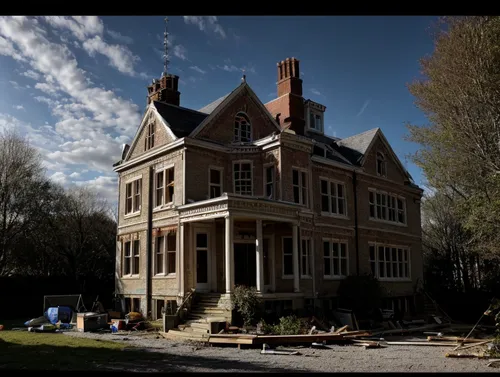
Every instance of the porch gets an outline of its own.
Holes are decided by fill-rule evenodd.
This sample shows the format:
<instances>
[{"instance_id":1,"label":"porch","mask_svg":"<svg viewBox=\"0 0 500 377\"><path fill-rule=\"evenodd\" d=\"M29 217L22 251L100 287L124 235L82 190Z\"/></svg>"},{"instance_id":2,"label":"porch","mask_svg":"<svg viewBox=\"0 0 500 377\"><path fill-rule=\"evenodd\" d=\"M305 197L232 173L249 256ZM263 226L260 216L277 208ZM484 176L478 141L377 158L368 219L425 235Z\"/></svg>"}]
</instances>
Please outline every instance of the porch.
<instances>
[{"instance_id":1,"label":"porch","mask_svg":"<svg viewBox=\"0 0 500 377\"><path fill-rule=\"evenodd\" d=\"M186 205L179 208L180 226L180 258L179 273L181 273L179 291L181 297L189 288L195 288L199 292L212 292L230 295L234 290L235 285L243 285L255 287L260 297L273 299L301 297L299 274L299 207L293 204L277 203L263 199L243 197L224 194L219 198ZM281 287L276 288L278 279ZM280 254L283 249L286 255Z\"/></svg>"}]
</instances>

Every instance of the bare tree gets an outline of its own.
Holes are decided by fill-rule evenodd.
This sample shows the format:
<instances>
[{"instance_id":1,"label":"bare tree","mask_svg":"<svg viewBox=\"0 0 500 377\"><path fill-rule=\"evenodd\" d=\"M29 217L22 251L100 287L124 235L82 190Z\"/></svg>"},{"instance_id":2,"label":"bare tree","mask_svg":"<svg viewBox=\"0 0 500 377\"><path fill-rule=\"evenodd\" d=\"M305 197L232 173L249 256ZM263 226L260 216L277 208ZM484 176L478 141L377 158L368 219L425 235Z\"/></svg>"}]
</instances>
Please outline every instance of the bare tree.
<instances>
[{"instance_id":1,"label":"bare tree","mask_svg":"<svg viewBox=\"0 0 500 377\"><path fill-rule=\"evenodd\" d=\"M8 129L0 133L0 276L8 274L13 272L13 268L10 264L13 247L21 235L32 229L36 228L40 215L51 202L45 194L49 188L50 184L44 173L39 153L27 140L12 129Z\"/></svg>"},{"instance_id":2,"label":"bare tree","mask_svg":"<svg viewBox=\"0 0 500 377\"><path fill-rule=\"evenodd\" d=\"M60 198L57 208L57 212L51 223L54 237L54 250L65 266L67 275L72 276L84 286L86 278L112 279L114 266L115 250L116 223L110 216L110 211L107 202L94 191L84 187L71 188L64 197Z\"/></svg>"}]
</instances>

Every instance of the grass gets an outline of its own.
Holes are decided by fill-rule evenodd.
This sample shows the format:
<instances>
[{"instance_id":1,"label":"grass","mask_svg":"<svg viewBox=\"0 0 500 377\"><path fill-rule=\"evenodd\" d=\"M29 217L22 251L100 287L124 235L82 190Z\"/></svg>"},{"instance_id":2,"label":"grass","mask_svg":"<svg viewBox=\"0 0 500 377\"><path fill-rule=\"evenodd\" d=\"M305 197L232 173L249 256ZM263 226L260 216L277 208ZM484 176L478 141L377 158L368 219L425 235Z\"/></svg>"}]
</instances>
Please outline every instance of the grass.
<instances>
[{"instance_id":1,"label":"grass","mask_svg":"<svg viewBox=\"0 0 500 377\"><path fill-rule=\"evenodd\" d=\"M115 342L67 336L61 333L35 333L24 331L8 331L14 327L23 327L20 321L0 321L4 326L5 330L0 332L0 371L4 368L10 369L65 370L81 370L86 371L107 369L112 370L126 370L134 367L135 359L144 362L153 362L161 359L162 355L157 353L148 352Z\"/></svg>"}]
</instances>

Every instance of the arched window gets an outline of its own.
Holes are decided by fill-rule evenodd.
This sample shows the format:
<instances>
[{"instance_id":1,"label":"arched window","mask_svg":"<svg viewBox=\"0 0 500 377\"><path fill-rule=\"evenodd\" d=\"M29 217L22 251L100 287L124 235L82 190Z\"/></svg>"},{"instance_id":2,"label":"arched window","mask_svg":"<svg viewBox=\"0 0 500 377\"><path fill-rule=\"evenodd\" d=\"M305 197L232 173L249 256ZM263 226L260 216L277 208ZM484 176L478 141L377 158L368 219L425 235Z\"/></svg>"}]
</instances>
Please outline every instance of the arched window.
<instances>
[{"instance_id":1,"label":"arched window","mask_svg":"<svg viewBox=\"0 0 500 377\"><path fill-rule=\"evenodd\" d=\"M234 138L234 142L251 142L251 125L249 120L246 114L240 112L235 115Z\"/></svg>"},{"instance_id":2,"label":"arched window","mask_svg":"<svg viewBox=\"0 0 500 377\"><path fill-rule=\"evenodd\" d=\"M377 170L377 175L385 177L386 175L386 162L385 157L381 152L377 152L376 166Z\"/></svg>"}]
</instances>

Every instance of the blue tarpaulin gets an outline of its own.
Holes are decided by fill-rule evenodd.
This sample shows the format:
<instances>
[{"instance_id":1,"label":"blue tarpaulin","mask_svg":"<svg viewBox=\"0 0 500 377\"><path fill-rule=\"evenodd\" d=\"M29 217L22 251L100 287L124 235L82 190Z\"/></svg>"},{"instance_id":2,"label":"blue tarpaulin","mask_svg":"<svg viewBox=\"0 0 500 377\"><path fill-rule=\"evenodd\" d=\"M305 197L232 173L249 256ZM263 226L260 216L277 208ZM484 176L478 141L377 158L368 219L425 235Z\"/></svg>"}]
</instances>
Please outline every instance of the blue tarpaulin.
<instances>
[{"instance_id":1,"label":"blue tarpaulin","mask_svg":"<svg viewBox=\"0 0 500 377\"><path fill-rule=\"evenodd\" d=\"M46 316L51 323L56 324L59 320L63 323L69 323L71 322L72 312L71 308L62 306L57 306L59 307L51 307L47 309Z\"/></svg>"}]
</instances>

